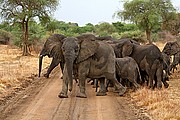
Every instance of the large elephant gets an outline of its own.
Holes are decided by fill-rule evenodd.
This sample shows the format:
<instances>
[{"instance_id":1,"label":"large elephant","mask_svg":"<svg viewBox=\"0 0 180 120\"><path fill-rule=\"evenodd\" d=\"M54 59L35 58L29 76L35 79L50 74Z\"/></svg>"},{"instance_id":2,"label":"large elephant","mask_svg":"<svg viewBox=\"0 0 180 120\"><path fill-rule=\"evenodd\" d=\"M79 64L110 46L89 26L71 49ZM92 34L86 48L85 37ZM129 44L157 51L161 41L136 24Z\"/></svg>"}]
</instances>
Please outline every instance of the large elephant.
<instances>
[{"instance_id":1,"label":"large elephant","mask_svg":"<svg viewBox=\"0 0 180 120\"><path fill-rule=\"evenodd\" d=\"M125 93L126 89L126 88L121 85L117 80L115 76L115 55L113 49L110 45L105 42L101 41L96 41L96 37L94 35L90 34L84 34L75 38L73 37L65 38L63 41L62 49L65 60L65 65L63 75L63 84L61 92L59 93L59 97L62 98L66 98L68 97L67 92L68 94L68 86L70 91L72 90L72 74L73 72L77 74L79 81L79 85L80 91L77 95L77 97L79 97L86 98L87 96L85 90L85 82L86 78L90 78L94 79L98 78L100 81L100 89L97 94L98 95L106 95L106 91L104 83L104 78L111 80L115 83L115 85L119 90L119 95L123 95Z\"/></svg>"},{"instance_id":2,"label":"large elephant","mask_svg":"<svg viewBox=\"0 0 180 120\"><path fill-rule=\"evenodd\" d=\"M163 86L161 81L165 82L162 79L163 71L163 60L161 52L158 47L152 44L153 45L140 45L135 43L130 39L123 39L125 40L120 41L114 45L114 49L116 56L117 57L121 58L122 57L129 56L133 58L137 63L140 69L141 73L144 72L148 77L148 81L150 82L149 86L150 88L154 88L153 80L154 81L155 79L155 86L156 84L158 88L161 88Z\"/></svg>"},{"instance_id":3,"label":"large elephant","mask_svg":"<svg viewBox=\"0 0 180 120\"><path fill-rule=\"evenodd\" d=\"M62 44L62 40L66 37L63 35L59 34L55 34L51 36L50 36L46 41L43 47L41 53L40 51L39 62L39 77L40 77L42 65L42 61L44 56L49 56L47 57L52 58L52 61L49 68L48 69L46 74L43 75L48 78L49 76L49 75L54 68L60 63L61 70L63 70L64 62L64 58L61 48Z\"/></svg>"},{"instance_id":4,"label":"large elephant","mask_svg":"<svg viewBox=\"0 0 180 120\"><path fill-rule=\"evenodd\" d=\"M173 59L173 61L171 65L170 66L170 70L174 69L173 70L174 72L174 70L179 63L180 65L180 46L177 41L170 41L169 43L168 41L164 47L162 52L170 56L174 56Z\"/></svg>"}]
</instances>

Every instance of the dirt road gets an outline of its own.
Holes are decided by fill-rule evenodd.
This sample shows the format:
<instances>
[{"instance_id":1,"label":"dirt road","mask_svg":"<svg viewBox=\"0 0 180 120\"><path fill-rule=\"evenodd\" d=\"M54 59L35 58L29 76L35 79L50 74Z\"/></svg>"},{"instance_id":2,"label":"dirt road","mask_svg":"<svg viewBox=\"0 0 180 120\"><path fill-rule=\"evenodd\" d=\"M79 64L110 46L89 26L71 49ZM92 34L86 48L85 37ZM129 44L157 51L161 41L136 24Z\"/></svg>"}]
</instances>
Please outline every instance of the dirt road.
<instances>
[{"instance_id":1,"label":"dirt road","mask_svg":"<svg viewBox=\"0 0 180 120\"><path fill-rule=\"evenodd\" d=\"M149 120L149 118L145 115L135 108L127 96L121 97L114 93L110 91L107 96L96 96L95 89L89 84L87 84L87 94L88 98L79 98L75 97L78 87L76 83L74 83L73 89L72 93L69 93L69 98L58 98L57 96L61 89L62 85L62 81L60 78L60 72L56 70L53 74L49 79L41 78L38 81L38 83L32 85L25 90L19 93L13 100L9 101L7 105L1 105L0 110L1 110L0 115L0 120Z\"/></svg>"}]
</instances>

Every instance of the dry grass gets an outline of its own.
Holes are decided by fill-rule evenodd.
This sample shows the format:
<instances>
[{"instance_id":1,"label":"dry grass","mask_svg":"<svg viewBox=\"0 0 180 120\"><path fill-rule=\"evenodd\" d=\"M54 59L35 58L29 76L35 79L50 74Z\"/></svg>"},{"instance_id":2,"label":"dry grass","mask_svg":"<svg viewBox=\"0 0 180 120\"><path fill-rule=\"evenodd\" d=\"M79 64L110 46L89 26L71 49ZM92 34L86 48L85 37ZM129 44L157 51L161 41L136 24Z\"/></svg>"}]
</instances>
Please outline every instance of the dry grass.
<instances>
[{"instance_id":1,"label":"dry grass","mask_svg":"<svg viewBox=\"0 0 180 120\"><path fill-rule=\"evenodd\" d=\"M38 55L28 56L20 56L22 55L22 51L21 50L16 48L14 50L12 47L5 45L0 45L0 83L0 97L4 96L8 93L10 89L14 89L19 87L21 85L22 81L27 80L28 77L32 75L36 75L38 72ZM46 58L43 63L43 68L47 67L49 65L50 61L50 59Z\"/></svg>"},{"instance_id":2,"label":"dry grass","mask_svg":"<svg viewBox=\"0 0 180 120\"><path fill-rule=\"evenodd\" d=\"M157 120L180 120L180 66L178 66L178 70L170 77L169 85L170 85L168 89L156 90L158 89L154 90L153 91L145 87L136 91L136 92L131 93L132 101L134 101L138 107L143 108L147 111L146 112L150 114L151 117L152 115L152 119ZM164 46L164 43L156 43L157 46L162 50Z\"/></svg>"},{"instance_id":3,"label":"dry grass","mask_svg":"<svg viewBox=\"0 0 180 120\"><path fill-rule=\"evenodd\" d=\"M131 93L131 97L134 99L132 99L136 104L138 106L145 109L150 115L151 116L152 116L154 120L179 120L180 118L180 102L179 95L176 95L172 97L171 94L173 94L173 90L169 89L155 90L153 91L144 87L145 88L140 89L133 93Z\"/></svg>"}]
</instances>

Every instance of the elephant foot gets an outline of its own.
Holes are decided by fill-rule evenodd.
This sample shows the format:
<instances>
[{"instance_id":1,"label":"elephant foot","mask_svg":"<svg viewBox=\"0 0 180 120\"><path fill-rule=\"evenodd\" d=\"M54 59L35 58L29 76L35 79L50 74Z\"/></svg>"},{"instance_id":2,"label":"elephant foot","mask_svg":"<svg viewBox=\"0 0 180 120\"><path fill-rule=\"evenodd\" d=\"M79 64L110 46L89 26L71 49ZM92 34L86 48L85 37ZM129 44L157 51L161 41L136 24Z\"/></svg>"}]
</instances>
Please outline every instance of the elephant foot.
<instances>
[{"instance_id":1,"label":"elephant foot","mask_svg":"<svg viewBox=\"0 0 180 120\"><path fill-rule=\"evenodd\" d=\"M160 89L162 88L162 83L158 83L160 84L157 84L157 88Z\"/></svg>"},{"instance_id":2,"label":"elephant foot","mask_svg":"<svg viewBox=\"0 0 180 120\"><path fill-rule=\"evenodd\" d=\"M68 98L68 95L62 92L60 93L59 93L58 97L61 98Z\"/></svg>"},{"instance_id":3,"label":"elephant foot","mask_svg":"<svg viewBox=\"0 0 180 120\"><path fill-rule=\"evenodd\" d=\"M119 93L120 89L121 88L118 89L115 85L114 88L113 92L115 93Z\"/></svg>"},{"instance_id":4,"label":"elephant foot","mask_svg":"<svg viewBox=\"0 0 180 120\"><path fill-rule=\"evenodd\" d=\"M84 93L80 92L75 96L78 97L83 98L87 98L87 95Z\"/></svg>"},{"instance_id":5,"label":"elephant foot","mask_svg":"<svg viewBox=\"0 0 180 120\"><path fill-rule=\"evenodd\" d=\"M164 87L167 88L169 87L169 85L166 81L166 83L164 83Z\"/></svg>"},{"instance_id":6,"label":"elephant foot","mask_svg":"<svg viewBox=\"0 0 180 120\"><path fill-rule=\"evenodd\" d=\"M125 87L121 87L119 90L119 96L123 96L126 91L127 88Z\"/></svg>"},{"instance_id":7,"label":"elephant foot","mask_svg":"<svg viewBox=\"0 0 180 120\"><path fill-rule=\"evenodd\" d=\"M100 92L100 91L96 93L96 96L106 96L108 94L105 92Z\"/></svg>"},{"instance_id":8,"label":"elephant foot","mask_svg":"<svg viewBox=\"0 0 180 120\"><path fill-rule=\"evenodd\" d=\"M119 90L118 89L114 89L113 93L119 93Z\"/></svg>"},{"instance_id":9,"label":"elephant foot","mask_svg":"<svg viewBox=\"0 0 180 120\"><path fill-rule=\"evenodd\" d=\"M47 74L44 74L44 77L49 78L49 74L45 73Z\"/></svg>"}]
</instances>

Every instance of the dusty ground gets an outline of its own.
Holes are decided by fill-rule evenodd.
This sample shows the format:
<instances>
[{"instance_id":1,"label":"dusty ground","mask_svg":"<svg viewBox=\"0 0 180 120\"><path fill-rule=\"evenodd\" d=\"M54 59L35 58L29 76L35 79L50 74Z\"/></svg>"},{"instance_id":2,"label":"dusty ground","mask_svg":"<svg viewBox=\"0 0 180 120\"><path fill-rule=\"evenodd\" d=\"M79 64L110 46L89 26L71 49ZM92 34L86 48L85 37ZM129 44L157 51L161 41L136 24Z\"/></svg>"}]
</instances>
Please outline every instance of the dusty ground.
<instances>
[{"instance_id":1,"label":"dusty ground","mask_svg":"<svg viewBox=\"0 0 180 120\"><path fill-rule=\"evenodd\" d=\"M52 77L48 79L35 77L34 81L37 81L21 93L21 92L18 93L16 98L8 101L8 105L1 105L1 108L4 107L2 111L1 110L1 115L0 119L7 120L139 120L150 120L142 111L136 109L129 98L127 96L121 97L114 93L108 92L107 96L100 97L95 96L95 89L89 84L87 84L87 94L88 98L84 99L75 97L78 87L76 83L74 83L74 88L72 93L69 93L69 98L58 98L57 96L62 86L62 81L60 78L60 73L58 70L53 73Z\"/></svg>"},{"instance_id":2,"label":"dusty ground","mask_svg":"<svg viewBox=\"0 0 180 120\"><path fill-rule=\"evenodd\" d=\"M0 56L1 54L0 63L0 120L67 120L132 120L147 120L151 119L158 120L180 120L180 85L179 81L180 75L180 66L178 69L171 77L170 82L169 80L170 88L166 89L152 91L146 88L143 88L135 92L128 92L124 97L120 97L110 89L107 96L99 97L101 96L95 96L95 89L89 84L87 84L87 94L88 98L84 99L79 98L75 97L78 87L75 82L72 93L69 93L69 98L65 99L59 98L57 96L61 89L62 85L62 80L60 79L61 73L58 67L54 70L49 79L43 78L44 77L39 78L37 77L38 69L38 56L34 55L29 57L21 57L21 51L18 49L13 49L6 46L0 46ZM45 72L50 60L46 59L44 62L43 67L44 68L43 73ZM163 43L158 46L162 47Z\"/></svg>"}]
</instances>

